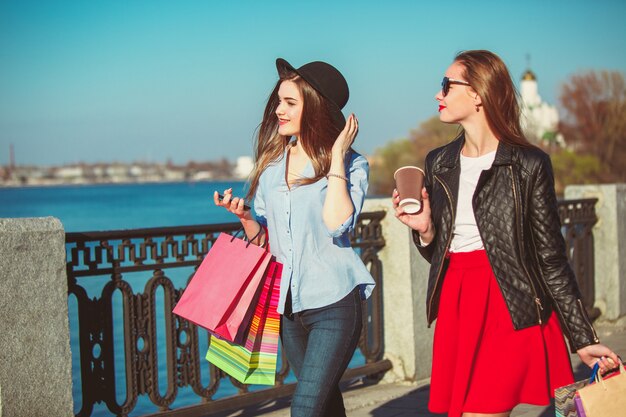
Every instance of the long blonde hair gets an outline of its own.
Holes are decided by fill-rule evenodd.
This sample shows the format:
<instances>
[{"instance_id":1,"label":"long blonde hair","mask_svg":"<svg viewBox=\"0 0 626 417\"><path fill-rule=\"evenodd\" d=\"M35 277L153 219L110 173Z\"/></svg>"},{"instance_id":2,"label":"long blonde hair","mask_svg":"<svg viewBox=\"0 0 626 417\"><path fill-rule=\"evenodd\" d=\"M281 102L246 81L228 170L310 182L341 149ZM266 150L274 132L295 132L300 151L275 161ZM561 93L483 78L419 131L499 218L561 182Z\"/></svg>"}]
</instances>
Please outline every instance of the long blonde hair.
<instances>
[{"instance_id":1,"label":"long blonde hair","mask_svg":"<svg viewBox=\"0 0 626 417\"><path fill-rule=\"evenodd\" d=\"M258 187L260 177L269 164L278 161L283 157L285 149L290 146L291 137L280 135L278 131L278 119L275 113L278 103L278 91L282 82L291 81L295 83L303 99L303 105L300 130L300 141L306 153L310 158L314 169L314 176L310 178L303 178L297 181L298 186L314 183L326 175L330 168L332 146L341 130L333 124L329 101L320 94L295 72L284 72L281 76L268 99L255 143L255 166L250 176L248 192L245 199L251 200L254 196Z\"/></svg>"}]
</instances>

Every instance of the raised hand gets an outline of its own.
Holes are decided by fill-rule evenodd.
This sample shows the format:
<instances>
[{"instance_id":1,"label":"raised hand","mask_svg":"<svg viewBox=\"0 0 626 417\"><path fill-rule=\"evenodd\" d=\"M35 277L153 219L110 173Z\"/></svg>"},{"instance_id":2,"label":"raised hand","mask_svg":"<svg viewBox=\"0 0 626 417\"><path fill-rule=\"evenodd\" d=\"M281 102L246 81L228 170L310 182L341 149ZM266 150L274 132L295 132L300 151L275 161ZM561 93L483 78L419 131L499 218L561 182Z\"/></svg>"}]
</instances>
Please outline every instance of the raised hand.
<instances>
[{"instance_id":1,"label":"raised hand","mask_svg":"<svg viewBox=\"0 0 626 417\"><path fill-rule=\"evenodd\" d=\"M351 114L348 119L344 128L340 133L335 142L332 148L332 155L345 155L350 148L354 141L358 133L358 121L355 115Z\"/></svg>"}]
</instances>

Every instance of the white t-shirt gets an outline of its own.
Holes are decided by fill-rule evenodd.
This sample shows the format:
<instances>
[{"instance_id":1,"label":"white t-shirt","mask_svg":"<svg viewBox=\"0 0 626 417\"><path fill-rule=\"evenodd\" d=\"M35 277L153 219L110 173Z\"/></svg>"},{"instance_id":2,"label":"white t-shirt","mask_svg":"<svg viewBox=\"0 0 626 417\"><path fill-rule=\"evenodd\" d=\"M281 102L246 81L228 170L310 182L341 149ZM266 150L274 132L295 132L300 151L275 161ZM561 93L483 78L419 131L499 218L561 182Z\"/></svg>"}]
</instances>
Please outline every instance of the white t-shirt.
<instances>
[{"instance_id":1,"label":"white t-shirt","mask_svg":"<svg viewBox=\"0 0 626 417\"><path fill-rule=\"evenodd\" d=\"M472 200L477 184L479 178L482 171L490 169L495 158L496 150L478 157L467 157L460 154L460 160L461 170L459 184L459 189L457 205L457 209L450 252L467 252L484 249L483 243L477 227L472 205Z\"/></svg>"}]
</instances>

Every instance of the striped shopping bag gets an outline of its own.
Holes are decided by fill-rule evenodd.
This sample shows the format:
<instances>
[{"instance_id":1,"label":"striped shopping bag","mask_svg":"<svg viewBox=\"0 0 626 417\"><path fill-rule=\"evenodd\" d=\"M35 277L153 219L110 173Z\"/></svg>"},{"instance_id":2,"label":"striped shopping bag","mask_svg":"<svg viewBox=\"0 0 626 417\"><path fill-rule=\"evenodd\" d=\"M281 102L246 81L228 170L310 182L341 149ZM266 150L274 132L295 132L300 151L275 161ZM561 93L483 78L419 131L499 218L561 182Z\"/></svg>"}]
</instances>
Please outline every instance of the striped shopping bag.
<instances>
[{"instance_id":1,"label":"striped shopping bag","mask_svg":"<svg viewBox=\"0 0 626 417\"><path fill-rule=\"evenodd\" d=\"M252 319L245 338L245 344L242 346L211 335L209 348L206 356L207 360L227 373L242 383L253 384L274 385L277 361L280 319L277 309L282 268L281 264L272 259L266 271L262 290Z\"/></svg>"}]
</instances>

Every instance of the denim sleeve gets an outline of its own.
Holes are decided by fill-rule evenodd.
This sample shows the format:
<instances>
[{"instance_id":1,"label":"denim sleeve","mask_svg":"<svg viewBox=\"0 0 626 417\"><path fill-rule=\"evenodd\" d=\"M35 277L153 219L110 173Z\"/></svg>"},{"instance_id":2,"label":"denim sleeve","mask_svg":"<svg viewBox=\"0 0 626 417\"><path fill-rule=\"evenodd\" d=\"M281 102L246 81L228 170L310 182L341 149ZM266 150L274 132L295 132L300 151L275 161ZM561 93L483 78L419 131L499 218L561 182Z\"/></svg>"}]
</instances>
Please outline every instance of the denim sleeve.
<instances>
[{"instance_id":1,"label":"denim sleeve","mask_svg":"<svg viewBox=\"0 0 626 417\"><path fill-rule=\"evenodd\" d=\"M356 225L359 216L361 212L368 187L369 165L365 157L353 152L349 161L348 172L350 194L353 205L354 211L339 227L334 230L328 230L330 237L338 237L353 230Z\"/></svg>"},{"instance_id":2,"label":"denim sleeve","mask_svg":"<svg viewBox=\"0 0 626 417\"><path fill-rule=\"evenodd\" d=\"M259 184L256 191L254 199L254 206L255 218L258 223L263 227L267 227L267 223L265 205L265 201L263 197L261 184Z\"/></svg>"}]
</instances>

